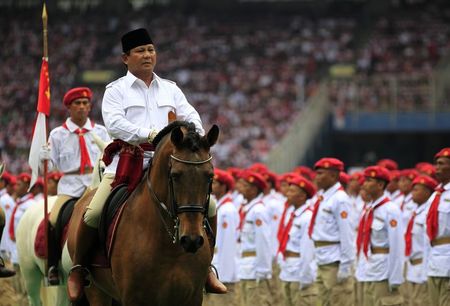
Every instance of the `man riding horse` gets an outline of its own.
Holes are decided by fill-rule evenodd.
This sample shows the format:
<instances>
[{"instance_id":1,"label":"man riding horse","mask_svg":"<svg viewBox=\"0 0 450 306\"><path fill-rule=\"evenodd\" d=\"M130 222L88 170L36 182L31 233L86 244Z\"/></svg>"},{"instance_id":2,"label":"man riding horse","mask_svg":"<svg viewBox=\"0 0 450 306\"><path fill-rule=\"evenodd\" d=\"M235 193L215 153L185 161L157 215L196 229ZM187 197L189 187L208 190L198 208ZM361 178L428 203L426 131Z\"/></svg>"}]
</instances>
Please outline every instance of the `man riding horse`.
<instances>
[{"instance_id":1,"label":"man riding horse","mask_svg":"<svg viewBox=\"0 0 450 306\"><path fill-rule=\"evenodd\" d=\"M68 280L68 290L70 301L78 301L83 295L88 272L86 266L89 262L90 251L96 242L97 232L100 216L107 198L111 192L112 187L124 182L128 182L131 188L139 182L142 170L148 163L153 154L154 149L150 143L158 132L174 120L182 120L194 123L199 133L203 136L204 132L199 114L189 103L180 89L174 82L160 78L153 72L156 62L156 49L146 29L138 29L127 33L121 38L123 51L122 60L129 70L126 75L107 85L102 104L102 113L106 128L115 141L105 149L105 156L110 162L106 169L105 174L92 200L88 206L78 229L75 251L73 258L74 265L71 270ZM210 270L205 287L211 293L226 293L226 288L216 277L214 273ZM215 225L215 205L210 205L210 220L214 231ZM214 243L210 243L212 258ZM129 167L139 164L140 169Z\"/></svg>"}]
</instances>

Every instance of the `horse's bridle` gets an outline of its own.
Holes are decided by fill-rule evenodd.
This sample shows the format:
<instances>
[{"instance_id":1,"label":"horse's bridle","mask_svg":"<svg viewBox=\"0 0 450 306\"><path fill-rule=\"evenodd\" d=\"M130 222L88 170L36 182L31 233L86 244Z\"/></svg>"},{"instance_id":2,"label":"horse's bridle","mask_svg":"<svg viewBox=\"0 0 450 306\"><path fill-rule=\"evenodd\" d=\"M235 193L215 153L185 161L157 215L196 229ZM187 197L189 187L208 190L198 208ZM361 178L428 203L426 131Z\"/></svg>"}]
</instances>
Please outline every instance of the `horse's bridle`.
<instances>
[{"instance_id":1,"label":"horse's bridle","mask_svg":"<svg viewBox=\"0 0 450 306\"><path fill-rule=\"evenodd\" d=\"M150 176L147 176L147 185L152 195L162 209L163 211L167 213L174 223L174 231L172 232L166 222L160 211L160 216L167 231L174 244L178 241L179 217L177 216L181 213L202 213L204 216L204 227L207 231L212 232L210 225L208 221L208 214L210 198L210 194L212 185L212 178L209 183L208 192L206 196L206 200L203 206L193 204L189 204L180 206L176 202L172 176L170 175L171 167L169 165L169 185L170 193L172 204L169 209L167 205L159 199L152 187L150 180ZM212 156L204 160L197 161L189 160L185 160L177 157L171 154L170 156L172 160L185 164L190 165L199 165L207 163L212 160Z\"/></svg>"}]
</instances>

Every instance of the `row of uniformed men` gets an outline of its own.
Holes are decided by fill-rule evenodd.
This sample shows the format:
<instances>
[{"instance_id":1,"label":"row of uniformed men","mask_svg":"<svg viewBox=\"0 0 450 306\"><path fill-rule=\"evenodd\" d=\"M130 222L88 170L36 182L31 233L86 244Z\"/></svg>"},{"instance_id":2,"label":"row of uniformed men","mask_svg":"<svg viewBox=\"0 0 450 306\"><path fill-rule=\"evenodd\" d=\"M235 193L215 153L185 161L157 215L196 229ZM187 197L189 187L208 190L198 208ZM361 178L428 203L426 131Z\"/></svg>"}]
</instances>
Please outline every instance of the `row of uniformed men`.
<instances>
[{"instance_id":1,"label":"row of uniformed men","mask_svg":"<svg viewBox=\"0 0 450 306\"><path fill-rule=\"evenodd\" d=\"M230 173L216 169L213 192L217 199L218 228L216 250L213 262L217 268L222 281L228 285L230 293L224 296L206 296L206 305L247 305L260 303L264 305L279 305L278 291L281 291L284 305L403 305L450 305L450 148L445 148L435 155L436 171L419 173L412 170L390 171L385 163L367 168L362 173L343 179L344 164L336 158L323 158L315 164L314 184L304 177L292 173L282 176L280 188L283 196L275 192L273 175L261 166L252 167L239 173L235 188ZM356 187L362 187L360 191L355 193ZM434 174L437 180L427 174Z\"/></svg>"}]
</instances>

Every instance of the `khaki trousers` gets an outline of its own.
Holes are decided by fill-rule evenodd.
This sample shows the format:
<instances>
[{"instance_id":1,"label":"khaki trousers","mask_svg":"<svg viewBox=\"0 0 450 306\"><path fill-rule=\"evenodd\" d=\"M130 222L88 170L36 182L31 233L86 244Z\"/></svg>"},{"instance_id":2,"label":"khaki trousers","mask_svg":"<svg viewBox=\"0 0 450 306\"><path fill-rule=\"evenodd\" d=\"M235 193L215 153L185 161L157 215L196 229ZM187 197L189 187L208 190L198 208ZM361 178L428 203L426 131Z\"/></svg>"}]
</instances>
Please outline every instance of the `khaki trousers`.
<instances>
[{"instance_id":1,"label":"khaki trousers","mask_svg":"<svg viewBox=\"0 0 450 306\"><path fill-rule=\"evenodd\" d=\"M385 281L369 282L363 282L363 301L362 306L400 306L404 305L404 301L401 295L399 290L397 289L390 293L388 281L384 280Z\"/></svg>"},{"instance_id":2,"label":"khaki trousers","mask_svg":"<svg viewBox=\"0 0 450 306\"><path fill-rule=\"evenodd\" d=\"M5 224L5 213L2 208L1 206L0 209L0 227L3 227ZM1 241L1 236L2 232L0 232L0 239Z\"/></svg>"},{"instance_id":3,"label":"khaki trousers","mask_svg":"<svg viewBox=\"0 0 450 306\"><path fill-rule=\"evenodd\" d=\"M407 284L406 282L409 299L408 298L409 303L407 305L411 306L415 306L432 305L429 296L428 292L427 283L420 284L408 282Z\"/></svg>"},{"instance_id":4,"label":"khaki trousers","mask_svg":"<svg viewBox=\"0 0 450 306\"><path fill-rule=\"evenodd\" d=\"M317 304L318 298L317 300L318 293L318 289L316 285L312 283L312 285L306 288L302 289L299 290L299 294L298 301L296 305L297 306L315 306L319 305Z\"/></svg>"},{"instance_id":5,"label":"khaki trousers","mask_svg":"<svg viewBox=\"0 0 450 306\"><path fill-rule=\"evenodd\" d=\"M206 294L204 297L203 306L239 306L239 302L238 297L237 290L239 290L239 284L237 283L225 283L226 286L228 290L229 291L225 294Z\"/></svg>"},{"instance_id":6,"label":"khaki trousers","mask_svg":"<svg viewBox=\"0 0 450 306\"><path fill-rule=\"evenodd\" d=\"M349 278L345 281L341 283L337 283L337 274L339 267L339 263L329 263L331 264L322 265L318 266L318 270L316 283L318 288L318 295L319 305L324 306L352 306L354 301L353 297L353 279Z\"/></svg>"},{"instance_id":7,"label":"khaki trousers","mask_svg":"<svg viewBox=\"0 0 450 306\"><path fill-rule=\"evenodd\" d=\"M270 287L269 280L265 279L266 280L261 280L257 282L256 280L241 280L240 283L241 293L241 297L240 306L270 306L274 305L272 301L272 291Z\"/></svg>"},{"instance_id":8,"label":"khaki trousers","mask_svg":"<svg viewBox=\"0 0 450 306\"><path fill-rule=\"evenodd\" d=\"M354 294L355 300L355 305L358 306L363 305L363 298L364 282L359 282L355 281L355 286L354 284L355 292L355 296Z\"/></svg>"},{"instance_id":9,"label":"khaki trousers","mask_svg":"<svg viewBox=\"0 0 450 306\"><path fill-rule=\"evenodd\" d=\"M297 305L299 298L299 291L300 283L298 282L289 282L281 281L282 289L282 297L283 305L286 306L297 306Z\"/></svg>"},{"instance_id":10,"label":"khaki trousers","mask_svg":"<svg viewBox=\"0 0 450 306\"><path fill-rule=\"evenodd\" d=\"M50 213L49 220L50 224L53 226L55 226L60 211L64 203L66 203L68 200L73 198L72 196L61 194L62 195L58 195L52 208Z\"/></svg>"},{"instance_id":11,"label":"khaki trousers","mask_svg":"<svg viewBox=\"0 0 450 306\"><path fill-rule=\"evenodd\" d=\"M429 277L427 284L428 288L429 296L431 300L431 305L436 306L446 306L450 305L450 277Z\"/></svg>"},{"instance_id":12,"label":"khaki trousers","mask_svg":"<svg viewBox=\"0 0 450 306\"><path fill-rule=\"evenodd\" d=\"M283 286L282 282L279 277L280 273L280 267L277 262L276 257L272 262L272 277L269 282L272 290L272 301L274 305L281 305L281 304L283 300Z\"/></svg>"}]
</instances>

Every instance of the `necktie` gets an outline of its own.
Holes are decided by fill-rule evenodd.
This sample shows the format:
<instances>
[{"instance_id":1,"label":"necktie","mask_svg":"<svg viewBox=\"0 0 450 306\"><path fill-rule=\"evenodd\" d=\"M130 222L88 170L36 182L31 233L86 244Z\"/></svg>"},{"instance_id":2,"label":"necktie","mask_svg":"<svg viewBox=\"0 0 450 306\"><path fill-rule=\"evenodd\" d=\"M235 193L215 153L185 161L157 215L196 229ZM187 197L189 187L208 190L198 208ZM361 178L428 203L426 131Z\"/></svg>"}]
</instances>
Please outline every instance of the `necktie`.
<instances>
[{"instance_id":1,"label":"necktie","mask_svg":"<svg viewBox=\"0 0 450 306\"><path fill-rule=\"evenodd\" d=\"M32 198L33 198L33 195L32 194L28 194L24 199L20 200L18 199L16 204L14 208L10 217L10 221L8 230L10 238L13 241L15 241L15 215L19 206L27 201Z\"/></svg>"},{"instance_id":2,"label":"necktie","mask_svg":"<svg viewBox=\"0 0 450 306\"><path fill-rule=\"evenodd\" d=\"M284 255L289 237L289 233L292 226L295 215L294 212L296 211L293 211L290 215L287 225L284 228L282 233L279 247L278 252Z\"/></svg>"},{"instance_id":3,"label":"necktie","mask_svg":"<svg viewBox=\"0 0 450 306\"><path fill-rule=\"evenodd\" d=\"M389 198L384 198L382 201L366 211L361 218L358 229L357 240L357 254L359 255L362 246L365 256L367 257L370 242L371 230L371 226L373 222L373 218L374 210L388 202L389 202Z\"/></svg>"},{"instance_id":4,"label":"necktie","mask_svg":"<svg viewBox=\"0 0 450 306\"><path fill-rule=\"evenodd\" d=\"M405 256L409 256L411 255L412 247L412 231L414 223L414 220L416 216L416 212L414 212L407 226L407 229L405 235Z\"/></svg>"},{"instance_id":5,"label":"necktie","mask_svg":"<svg viewBox=\"0 0 450 306\"><path fill-rule=\"evenodd\" d=\"M241 205L240 209L239 210L239 214L240 220L238 228L239 232L241 232L243 227L244 222L246 214L244 210L245 205Z\"/></svg>"},{"instance_id":6,"label":"necktie","mask_svg":"<svg viewBox=\"0 0 450 306\"><path fill-rule=\"evenodd\" d=\"M88 132L88 130L84 128L80 129L79 127L75 132L79 137L79 141L81 157L80 164L80 174L84 174L86 169L86 168L91 169L92 167L85 139L84 138L84 134Z\"/></svg>"},{"instance_id":7,"label":"necktie","mask_svg":"<svg viewBox=\"0 0 450 306\"><path fill-rule=\"evenodd\" d=\"M313 213L310 224L309 223L308 234L311 239L314 227L316 217L319 209L320 203L323 199L324 198L320 195L314 205L313 212Z\"/></svg>"},{"instance_id":8,"label":"necktie","mask_svg":"<svg viewBox=\"0 0 450 306\"><path fill-rule=\"evenodd\" d=\"M429 238L430 241L434 240L436 237L438 233L438 226L439 228L438 219L438 209L441 196L442 192L444 192L444 188L442 187L438 187L440 188L436 189L436 194L431 205L430 206L427 217L426 221L427 227L427 234Z\"/></svg>"},{"instance_id":9,"label":"necktie","mask_svg":"<svg viewBox=\"0 0 450 306\"><path fill-rule=\"evenodd\" d=\"M284 230L284 222L289 205L287 201L286 201L284 205L284 209L282 214L281 217L277 233L277 237L279 244L281 241Z\"/></svg>"}]
</instances>

